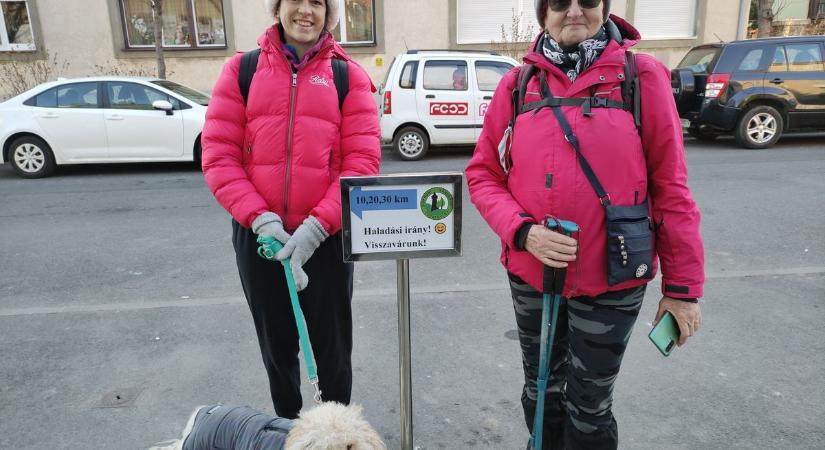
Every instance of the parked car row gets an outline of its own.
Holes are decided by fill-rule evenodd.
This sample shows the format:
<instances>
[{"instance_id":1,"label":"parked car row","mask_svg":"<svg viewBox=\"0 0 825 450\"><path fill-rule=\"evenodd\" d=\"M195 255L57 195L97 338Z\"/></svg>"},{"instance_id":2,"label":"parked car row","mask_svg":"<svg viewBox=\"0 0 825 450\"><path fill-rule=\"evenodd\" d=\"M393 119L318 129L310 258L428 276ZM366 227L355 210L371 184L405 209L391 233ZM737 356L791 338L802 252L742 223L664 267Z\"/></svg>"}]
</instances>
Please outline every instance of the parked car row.
<instances>
[{"instance_id":1,"label":"parked car row","mask_svg":"<svg viewBox=\"0 0 825 450\"><path fill-rule=\"evenodd\" d=\"M47 177L60 164L168 161L200 161L200 137L210 96L171 81L141 77L98 77L47 82L0 104L0 146L3 163L9 163L19 175L29 178ZM689 134L700 140L709 140L731 133L741 147L766 148L776 143L784 132L794 130L825 131L825 35L760 39L703 45L692 48L672 72L672 85L675 102ZM394 57L379 91L383 103L379 109L382 142L389 143L402 160L423 159L431 145L473 145L479 136L486 111L502 75L519 64L516 60L487 51L409 50Z\"/></svg>"}]
</instances>

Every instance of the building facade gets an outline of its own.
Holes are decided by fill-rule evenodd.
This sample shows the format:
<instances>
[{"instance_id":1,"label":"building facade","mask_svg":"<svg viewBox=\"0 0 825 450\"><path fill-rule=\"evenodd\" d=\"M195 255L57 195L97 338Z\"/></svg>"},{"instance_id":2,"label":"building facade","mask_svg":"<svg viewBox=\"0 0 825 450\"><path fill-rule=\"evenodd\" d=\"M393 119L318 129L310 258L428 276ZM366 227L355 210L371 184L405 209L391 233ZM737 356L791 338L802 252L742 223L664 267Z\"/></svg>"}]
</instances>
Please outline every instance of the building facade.
<instances>
[{"instance_id":1,"label":"building facade","mask_svg":"<svg viewBox=\"0 0 825 450\"><path fill-rule=\"evenodd\" d=\"M0 0L0 76L9 77L9 64L18 67L39 62L40 70L52 71L47 75L71 77L108 74L153 74L155 70L154 21L149 0ZM342 19L335 36L379 85L394 55L409 49L491 49L504 40L526 40L538 31L532 0L328 0L339 1ZM237 52L255 48L257 38L272 21L260 0L164 0L162 37L169 79L206 91L210 90L227 58ZM690 47L707 42L735 39L740 24L741 0L612 0L612 13L626 18L640 29L644 39L637 49L654 55L670 66L676 64ZM10 95L0 87L0 99Z\"/></svg>"}]
</instances>

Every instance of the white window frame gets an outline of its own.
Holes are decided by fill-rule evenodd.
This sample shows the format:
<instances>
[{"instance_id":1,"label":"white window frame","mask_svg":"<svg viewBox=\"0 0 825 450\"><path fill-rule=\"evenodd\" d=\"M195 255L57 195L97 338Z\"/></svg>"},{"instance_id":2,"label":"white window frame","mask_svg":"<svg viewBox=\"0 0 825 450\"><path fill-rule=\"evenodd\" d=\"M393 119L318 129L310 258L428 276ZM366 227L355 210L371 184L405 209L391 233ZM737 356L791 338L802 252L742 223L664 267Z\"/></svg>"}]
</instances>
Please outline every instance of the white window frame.
<instances>
[{"instance_id":1,"label":"white window frame","mask_svg":"<svg viewBox=\"0 0 825 450\"><path fill-rule=\"evenodd\" d=\"M340 34L340 38L339 42L343 45L375 45L377 41L376 38L376 0L371 0L372 6L372 35L373 39L370 41L347 41L346 18L346 0L337 0L339 5L339 19L338 30Z\"/></svg>"},{"instance_id":2,"label":"white window frame","mask_svg":"<svg viewBox=\"0 0 825 450\"><path fill-rule=\"evenodd\" d=\"M192 50L218 48L227 48L225 0L221 0L221 4L224 26L224 44L200 44L198 40L198 26L196 14L197 12L195 7L194 0L186 0L190 7L188 12L190 15L188 18L193 27L192 45L182 44L163 44L163 49L185 49ZM126 14L126 7L125 3L129 0L119 0L121 11L121 25L125 34L125 47L128 49L155 49L155 44L148 44L134 45L130 43L129 30L129 26ZM164 33L162 27L161 34L161 40L164 41ZM155 11L152 11L153 16Z\"/></svg>"},{"instance_id":3,"label":"white window frame","mask_svg":"<svg viewBox=\"0 0 825 450\"><path fill-rule=\"evenodd\" d=\"M7 3L18 2L25 3L27 15L29 20L29 27L32 37L32 44L11 44L8 39L8 35L4 17L1 8L0 11L0 52L15 52L36 51L35 36L33 25L33 20L30 7L28 0L0 0L0 3L9 2Z\"/></svg>"},{"instance_id":4,"label":"white window frame","mask_svg":"<svg viewBox=\"0 0 825 450\"><path fill-rule=\"evenodd\" d=\"M697 20L699 9L699 0L688 0L692 5L691 17L689 21L692 31L687 34L658 34L647 32L644 28L644 22L640 20L639 16L641 11L647 11L651 10L641 3L646 0L636 0L633 25L639 30L643 40L647 41L654 40L689 39L696 39L698 33ZM674 6L660 0L647 0L660 7L666 7L671 8ZM683 21L687 18L680 16L678 20Z\"/></svg>"}]
</instances>

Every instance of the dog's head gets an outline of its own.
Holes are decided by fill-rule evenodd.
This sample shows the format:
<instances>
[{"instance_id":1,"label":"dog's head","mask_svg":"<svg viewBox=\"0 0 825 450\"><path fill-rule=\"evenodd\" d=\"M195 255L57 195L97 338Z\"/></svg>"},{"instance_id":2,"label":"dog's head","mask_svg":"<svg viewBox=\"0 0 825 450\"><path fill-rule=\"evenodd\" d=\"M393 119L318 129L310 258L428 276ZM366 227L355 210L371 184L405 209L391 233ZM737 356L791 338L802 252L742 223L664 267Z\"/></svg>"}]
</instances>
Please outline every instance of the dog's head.
<instances>
[{"instance_id":1,"label":"dog's head","mask_svg":"<svg viewBox=\"0 0 825 450\"><path fill-rule=\"evenodd\" d=\"M386 450L385 445L377 433L362 416L362 410L360 406L356 405L345 406L339 403L327 402L301 414L299 418L294 421L293 429L288 434L284 450Z\"/></svg>"}]
</instances>

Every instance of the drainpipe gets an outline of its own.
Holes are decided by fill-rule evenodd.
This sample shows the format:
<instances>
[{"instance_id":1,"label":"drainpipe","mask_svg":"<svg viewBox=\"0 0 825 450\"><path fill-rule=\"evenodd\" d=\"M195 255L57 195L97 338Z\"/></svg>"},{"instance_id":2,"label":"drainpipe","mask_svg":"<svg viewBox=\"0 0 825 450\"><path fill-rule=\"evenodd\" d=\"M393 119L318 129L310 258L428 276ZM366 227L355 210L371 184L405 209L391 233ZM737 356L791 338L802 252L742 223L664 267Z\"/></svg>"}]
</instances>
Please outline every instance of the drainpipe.
<instances>
[{"instance_id":1,"label":"drainpipe","mask_svg":"<svg viewBox=\"0 0 825 450\"><path fill-rule=\"evenodd\" d=\"M747 29L750 10L751 0L740 0L740 5L739 18L736 39L741 40L745 39L745 34Z\"/></svg>"}]
</instances>

